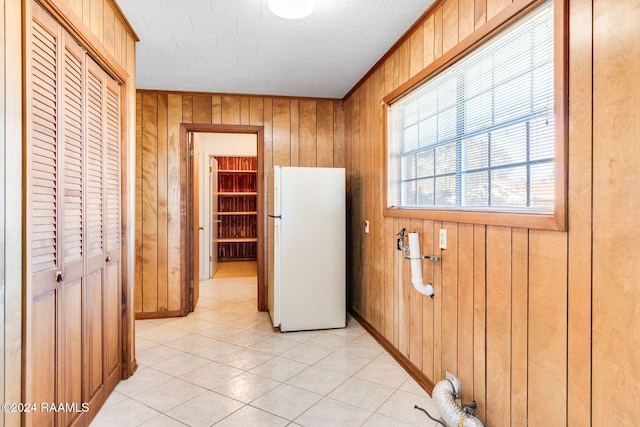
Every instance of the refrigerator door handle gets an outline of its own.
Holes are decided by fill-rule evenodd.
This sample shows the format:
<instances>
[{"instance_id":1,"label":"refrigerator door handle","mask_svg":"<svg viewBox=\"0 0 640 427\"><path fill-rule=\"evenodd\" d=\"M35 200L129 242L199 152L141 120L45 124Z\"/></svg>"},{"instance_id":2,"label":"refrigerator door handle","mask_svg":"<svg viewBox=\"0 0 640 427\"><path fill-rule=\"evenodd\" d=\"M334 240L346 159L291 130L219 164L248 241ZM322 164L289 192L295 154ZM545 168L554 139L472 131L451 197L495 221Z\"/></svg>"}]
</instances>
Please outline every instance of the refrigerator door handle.
<instances>
[{"instance_id":1,"label":"refrigerator door handle","mask_svg":"<svg viewBox=\"0 0 640 427\"><path fill-rule=\"evenodd\" d=\"M281 219L281 215L268 215L268 217L277 219Z\"/></svg>"}]
</instances>

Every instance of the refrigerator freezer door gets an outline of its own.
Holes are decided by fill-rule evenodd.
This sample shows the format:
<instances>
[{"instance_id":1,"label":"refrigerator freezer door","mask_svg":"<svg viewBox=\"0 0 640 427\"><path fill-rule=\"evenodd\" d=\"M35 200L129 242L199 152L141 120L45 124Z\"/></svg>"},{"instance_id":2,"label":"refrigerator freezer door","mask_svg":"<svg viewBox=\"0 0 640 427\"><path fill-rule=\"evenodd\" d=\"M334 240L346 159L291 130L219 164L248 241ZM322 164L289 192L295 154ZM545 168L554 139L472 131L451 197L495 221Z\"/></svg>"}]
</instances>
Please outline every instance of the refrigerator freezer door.
<instances>
[{"instance_id":1,"label":"refrigerator freezer door","mask_svg":"<svg viewBox=\"0 0 640 427\"><path fill-rule=\"evenodd\" d=\"M281 201L280 260L281 276L280 291L281 313L281 332L346 327L345 252L346 216L345 207L345 170L338 168L307 168L285 167L281 169L280 197Z\"/></svg>"}]
</instances>

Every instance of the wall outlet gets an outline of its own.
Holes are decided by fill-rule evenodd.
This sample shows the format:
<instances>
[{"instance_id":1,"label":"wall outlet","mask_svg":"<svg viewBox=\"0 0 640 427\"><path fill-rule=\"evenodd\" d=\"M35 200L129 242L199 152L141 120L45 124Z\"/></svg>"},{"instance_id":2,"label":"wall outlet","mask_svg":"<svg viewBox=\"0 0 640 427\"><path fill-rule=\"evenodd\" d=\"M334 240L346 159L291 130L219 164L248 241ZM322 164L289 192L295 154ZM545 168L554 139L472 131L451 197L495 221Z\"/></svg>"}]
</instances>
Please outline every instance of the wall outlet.
<instances>
[{"instance_id":1,"label":"wall outlet","mask_svg":"<svg viewBox=\"0 0 640 427\"><path fill-rule=\"evenodd\" d=\"M439 232L439 248L442 249L447 249L447 230L445 229L440 229Z\"/></svg>"},{"instance_id":2,"label":"wall outlet","mask_svg":"<svg viewBox=\"0 0 640 427\"><path fill-rule=\"evenodd\" d=\"M446 379L450 381L451 382L453 386L453 390L454 398L456 399L460 399L461 397L461 380L451 373L447 371L446 372Z\"/></svg>"},{"instance_id":3,"label":"wall outlet","mask_svg":"<svg viewBox=\"0 0 640 427\"><path fill-rule=\"evenodd\" d=\"M369 234L370 225L369 220L365 220L364 223L364 232L367 234Z\"/></svg>"}]
</instances>

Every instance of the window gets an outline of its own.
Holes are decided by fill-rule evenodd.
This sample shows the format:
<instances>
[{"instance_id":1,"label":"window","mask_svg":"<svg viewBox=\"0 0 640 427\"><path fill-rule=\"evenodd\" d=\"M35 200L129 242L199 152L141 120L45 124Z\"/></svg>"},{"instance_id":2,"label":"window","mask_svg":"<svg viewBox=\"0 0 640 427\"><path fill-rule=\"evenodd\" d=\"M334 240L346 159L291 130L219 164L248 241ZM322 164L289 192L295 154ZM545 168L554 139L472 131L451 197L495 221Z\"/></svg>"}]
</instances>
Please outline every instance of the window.
<instances>
[{"instance_id":1,"label":"window","mask_svg":"<svg viewBox=\"0 0 640 427\"><path fill-rule=\"evenodd\" d=\"M554 214L556 193L555 173L554 74L554 10L552 1L547 1L478 48L390 105L387 114L388 179L387 206L392 209L453 210L538 214Z\"/></svg>"}]
</instances>

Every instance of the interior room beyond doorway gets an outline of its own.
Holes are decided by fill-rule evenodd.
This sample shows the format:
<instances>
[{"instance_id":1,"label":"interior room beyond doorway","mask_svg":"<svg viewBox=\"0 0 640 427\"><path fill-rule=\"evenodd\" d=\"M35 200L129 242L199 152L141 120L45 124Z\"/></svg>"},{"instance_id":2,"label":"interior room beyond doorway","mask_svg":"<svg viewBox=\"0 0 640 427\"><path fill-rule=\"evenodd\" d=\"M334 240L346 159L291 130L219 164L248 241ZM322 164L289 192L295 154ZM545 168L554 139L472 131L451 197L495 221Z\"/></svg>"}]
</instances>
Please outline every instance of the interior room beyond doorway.
<instances>
[{"instance_id":1,"label":"interior room beyond doorway","mask_svg":"<svg viewBox=\"0 0 640 427\"><path fill-rule=\"evenodd\" d=\"M228 227L240 220L246 222L248 212L242 212L243 215L228 215L228 211L223 215L218 215L218 210L229 210L220 208L220 202L217 187L219 178L244 178L235 176L214 176L217 163L215 159L235 157L257 158L257 135L240 133L199 133L193 133L199 149L200 174L199 178L200 200L200 246L199 250L200 280L206 280L215 276L218 265L219 245L220 237L231 233L224 233L224 227ZM255 245L260 243L240 242L234 245ZM225 167L220 174L229 173L229 168ZM224 264L229 264L229 257L224 257ZM238 197L234 195L234 199Z\"/></svg>"}]
</instances>

